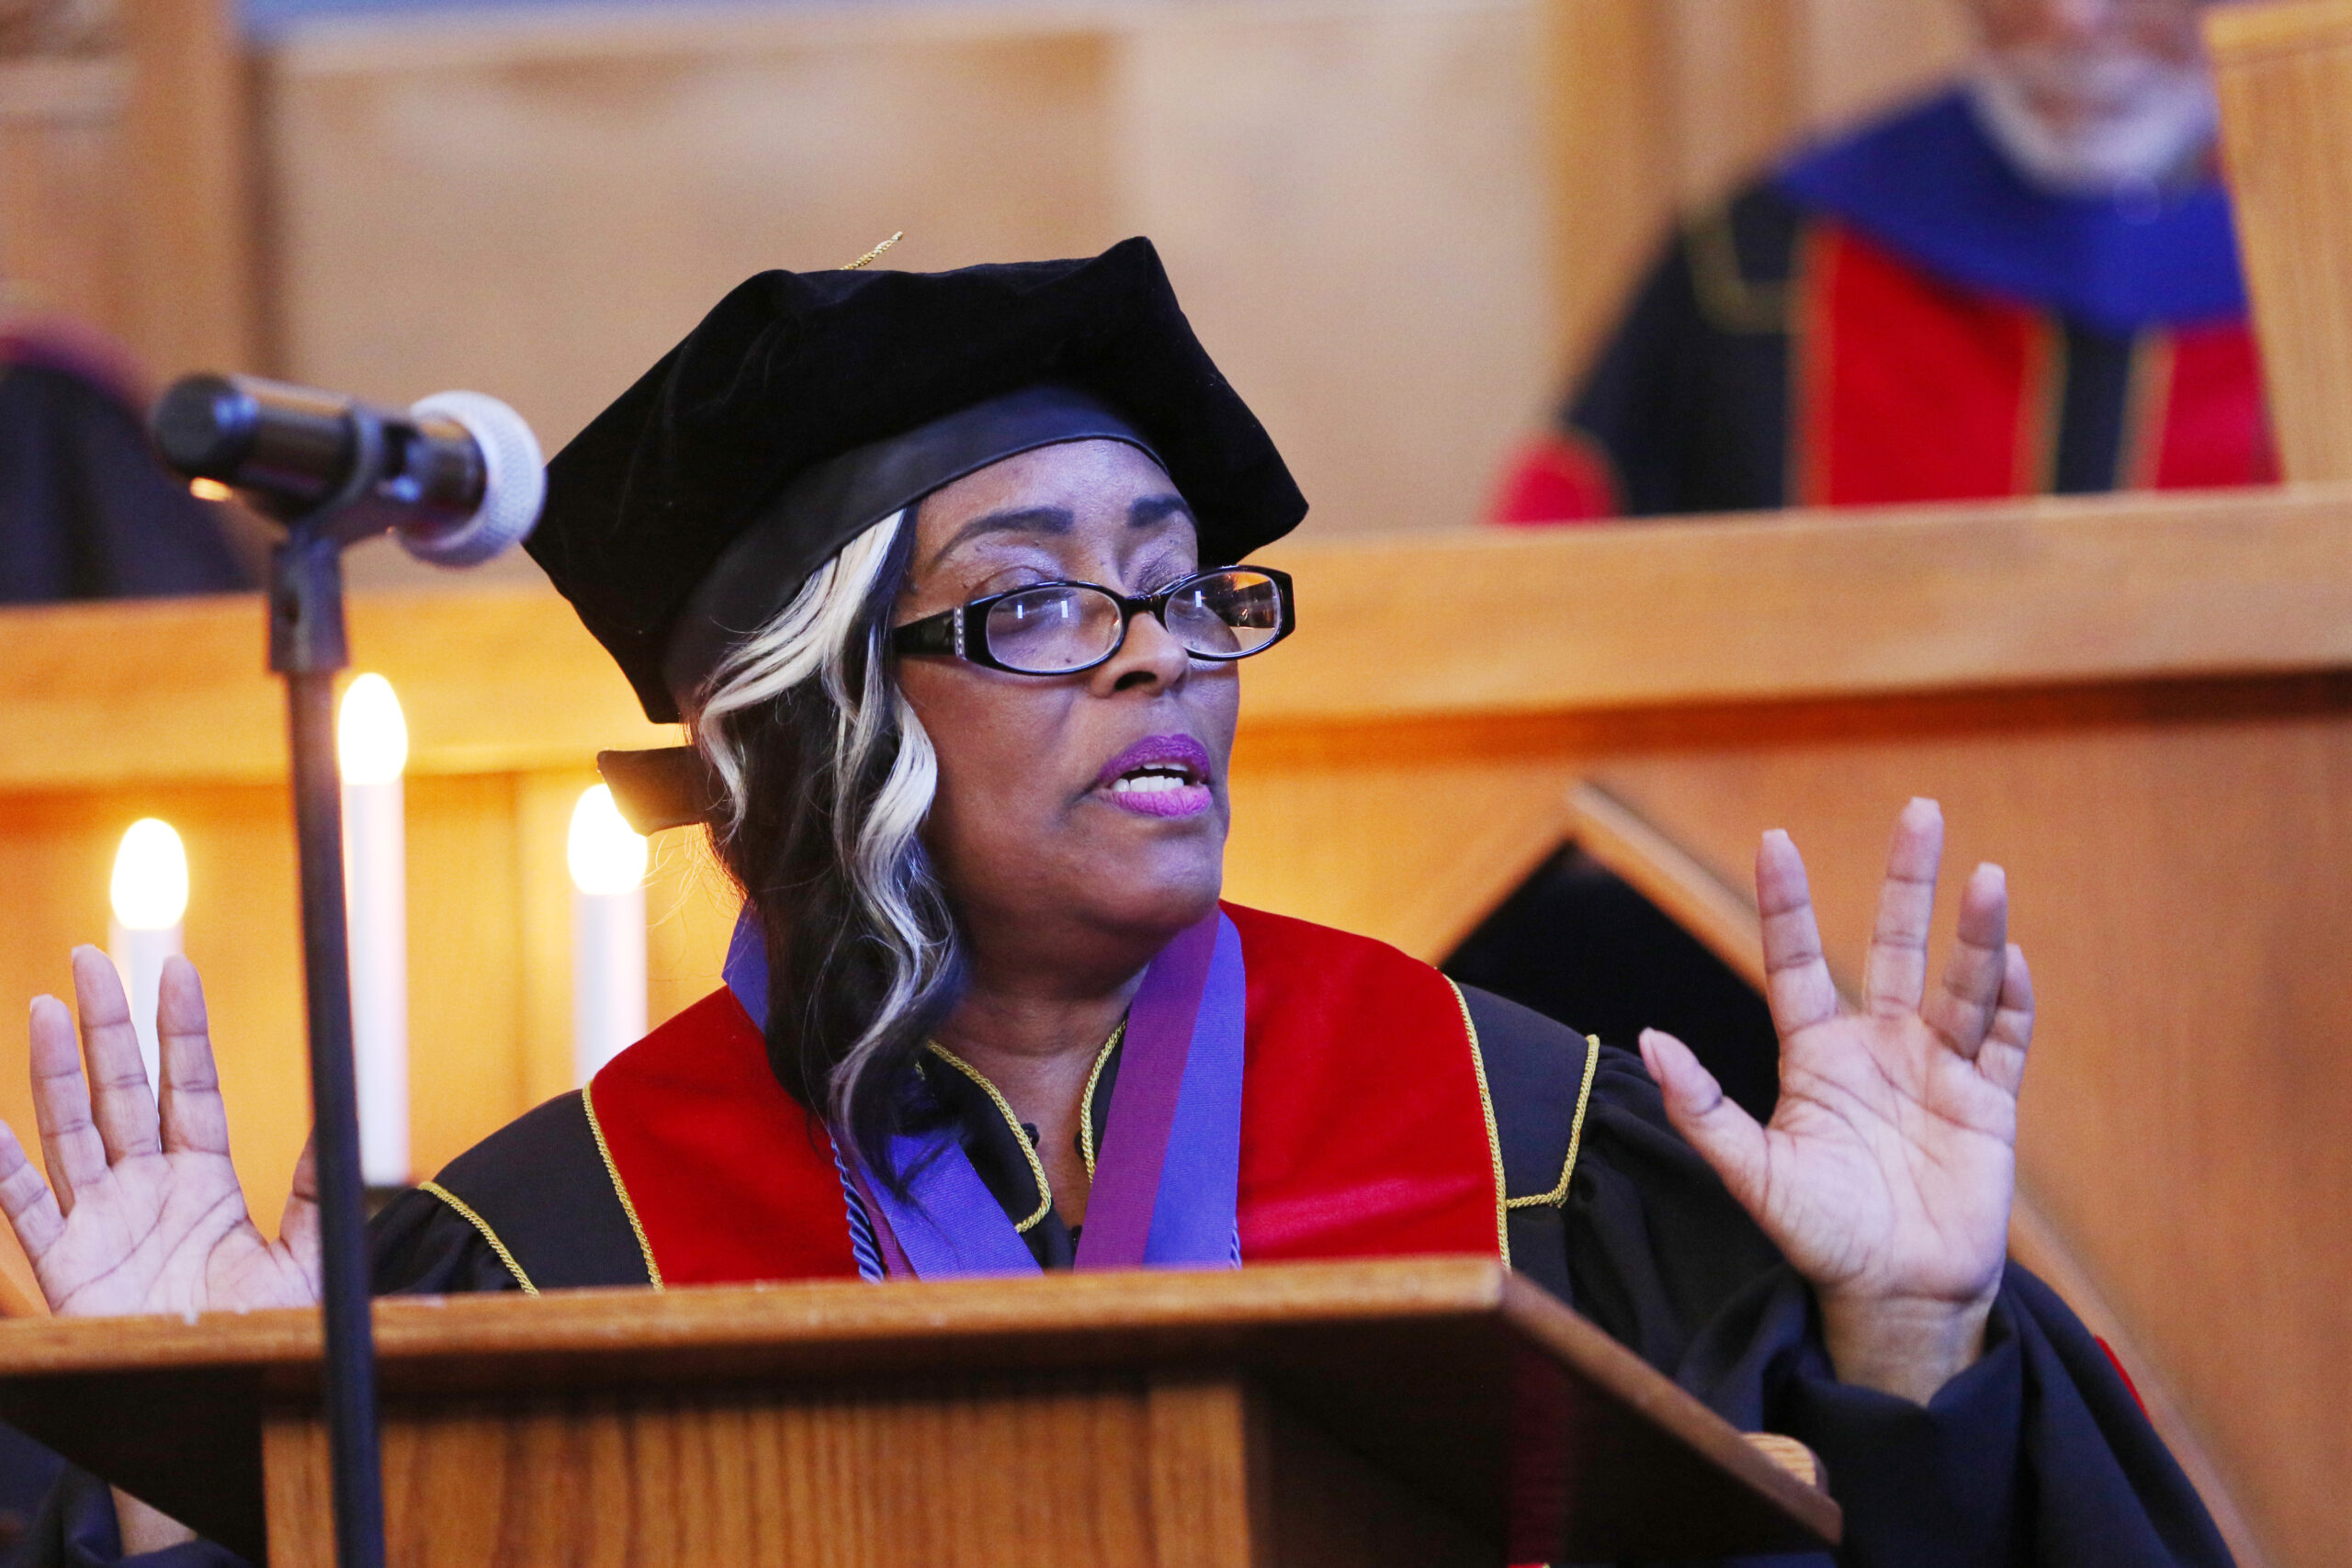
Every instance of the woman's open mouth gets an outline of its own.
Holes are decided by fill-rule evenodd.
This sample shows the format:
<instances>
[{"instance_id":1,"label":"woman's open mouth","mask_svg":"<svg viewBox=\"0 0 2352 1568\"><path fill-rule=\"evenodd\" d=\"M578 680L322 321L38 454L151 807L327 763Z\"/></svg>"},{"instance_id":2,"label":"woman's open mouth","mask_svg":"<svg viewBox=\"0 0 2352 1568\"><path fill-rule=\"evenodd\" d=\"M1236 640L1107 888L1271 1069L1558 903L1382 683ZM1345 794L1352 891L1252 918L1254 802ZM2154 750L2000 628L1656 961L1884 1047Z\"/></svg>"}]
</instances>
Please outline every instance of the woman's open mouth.
<instances>
[{"instance_id":1,"label":"woman's open mouth","mask_svg":"<svg viewBox=\"0 0 2352 1568\"><path fill-rule=\"evenodd\" d=\"M1112 760L1099 773L1095 788L1112 804L1144 816L1185 817L1205 810L1213 804L1209 757L1204 746L1189 735L1161 735L1137 741Z\"/></svg>"}]
</instances>

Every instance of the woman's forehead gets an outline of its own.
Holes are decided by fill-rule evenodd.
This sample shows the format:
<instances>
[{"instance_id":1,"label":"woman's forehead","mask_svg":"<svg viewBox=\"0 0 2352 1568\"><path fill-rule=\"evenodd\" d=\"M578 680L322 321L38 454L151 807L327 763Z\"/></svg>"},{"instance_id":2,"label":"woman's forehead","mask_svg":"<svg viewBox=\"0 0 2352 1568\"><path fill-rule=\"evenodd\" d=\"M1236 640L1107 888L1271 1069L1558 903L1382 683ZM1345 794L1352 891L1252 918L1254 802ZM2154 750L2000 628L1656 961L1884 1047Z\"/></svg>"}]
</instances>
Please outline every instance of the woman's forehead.
<instances>
[{"instance_id":1,"label":"woman's forehead","mask_svg":"<svg viewBox=\"0 0 2352 1568\"><path fill-rule=\"evenodd\" d=\"M923 501L917 513L917 570L922 574L953 558L1039 548L1057 553L1068 547L1118 547L1123 539L1179 536L1189 544L1193 533L1191 511L1164 470L1148 454L1123 441L1093 440L1056 445L1016 455L944 486Z\"/></svg>"}]
</instances>

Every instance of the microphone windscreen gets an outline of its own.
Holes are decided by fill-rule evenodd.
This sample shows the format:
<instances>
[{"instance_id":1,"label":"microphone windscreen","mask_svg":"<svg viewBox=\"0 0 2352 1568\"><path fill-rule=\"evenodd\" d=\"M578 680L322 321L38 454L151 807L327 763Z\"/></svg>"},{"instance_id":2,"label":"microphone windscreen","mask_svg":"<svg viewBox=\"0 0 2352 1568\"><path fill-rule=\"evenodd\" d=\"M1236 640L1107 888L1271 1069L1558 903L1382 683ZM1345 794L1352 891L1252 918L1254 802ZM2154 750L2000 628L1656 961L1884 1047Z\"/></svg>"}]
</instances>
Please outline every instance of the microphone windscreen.
<instances>
[{"instance_id":1,"label":"microphone windscreen","mask_svg":"<svg viewBox=\"0 0 2352 1568\"><path fill-rule=\"evenodd\" d=\"M481 503L472 516L454 529L438 530L429 536L400 533L401 546L417 558L443 567L468 567L489 559L526 537L538 520L547 492L542 449L526 422L507 404L481 393L459 390L435 394L413 404L409 413L414 419L440 418L460 424L474 440L482 459L484 480Z\"/></svg>"}]
</instances>

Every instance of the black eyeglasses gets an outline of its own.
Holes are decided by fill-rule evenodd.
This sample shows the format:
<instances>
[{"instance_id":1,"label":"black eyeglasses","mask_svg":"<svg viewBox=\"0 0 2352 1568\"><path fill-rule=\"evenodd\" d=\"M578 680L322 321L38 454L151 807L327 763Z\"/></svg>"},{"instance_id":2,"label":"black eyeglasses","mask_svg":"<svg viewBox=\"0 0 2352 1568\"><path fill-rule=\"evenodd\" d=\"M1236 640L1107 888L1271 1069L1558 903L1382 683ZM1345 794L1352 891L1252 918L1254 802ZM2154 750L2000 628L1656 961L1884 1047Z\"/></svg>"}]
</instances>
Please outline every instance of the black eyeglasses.
<instances>
[{"instance_id":1,"label":"black eyeglasses","mask_svg":"<svg viewBox=\"0 0 2352 1568\"><path fill-rule=\"evenodd\" d=\"M1288 573L1266 568L1226 567L1191 576L1153 595L1130 597L1102 585L1077 581L1050 581L982 598L895 628L890 642L899 653L945 655L1008 672L1046 676L1078 673L1106 662L1120 650L1134 615L1149 613L1194 658L1226 662L1262 652L1295 629L1292 586Z\"/></svg>"}]
</instances>

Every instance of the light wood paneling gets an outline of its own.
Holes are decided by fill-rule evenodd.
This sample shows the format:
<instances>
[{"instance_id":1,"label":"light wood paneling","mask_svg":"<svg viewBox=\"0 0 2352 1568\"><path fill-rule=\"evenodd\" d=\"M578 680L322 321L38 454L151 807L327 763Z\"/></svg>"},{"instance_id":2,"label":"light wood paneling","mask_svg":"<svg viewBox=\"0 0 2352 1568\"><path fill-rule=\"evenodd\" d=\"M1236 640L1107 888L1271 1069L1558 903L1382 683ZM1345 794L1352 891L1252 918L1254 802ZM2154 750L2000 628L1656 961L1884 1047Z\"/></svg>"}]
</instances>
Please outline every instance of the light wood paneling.
<instances>
[{"instance_id":1,"label":"light wood paneling","mask_svg":"<svg viewBox=\"0 0 2352 1568\"><path fill-rule=\"evenodd\" d=\"M1050 17L1006 18L995 8L927 14L894 9L665 20L651 13L512 22L389 22L303 33L271 60L272 142L281 226L284 329L291 369L300 377L401 402L452 385L482 385L514 403L552 449L638 377L735 283L764 266L839 266L898 228L910 231L892 262L922 268L1009 256L1081 254L1115 240L1107 47L1101 31Z\"/></svg>"},{"instance_id":2,"label":"light wood paneling","mask_svg":"<svg viewBox=\"0 0 2352 1568\"><path fill-rule=\"evenodd\" d=\"M1155 238L1195 329L1280 445L1325 535L1472 522L1487 482L1557 373L1546 306L1545 189L1537 134L1536 16L1519 1L1272 6L1244 2L1138 13L1119 27L1114 96L1123 127L1120 224Z\"/></svg>"},{"instance_id":3,"label":"light wood paneling","mask_svg":"<svg viewBox=\"0 0 2352 1568\"><path fill-rule=\"evenodd\" d=\"M2265 376L2284 470L2291 479L2352 479L2352 5L2340 0L2297 0L2293 3L2216 7L2205 18L2222 107L2225 151L2251 296L2261 335Z\"/></svg>"},{"instance_id":4,"label":"light wood paneling","mask_svg":"<svg viewBox=\"0 0 2352 1568\"><path fill-rule=\"evenodd\" d=\"M1273 547L1264 558L1299 574L1302 635L1250 669L1246 722L1273 726L1306 718L1374 723L1439 715L1557 715L1714 703L2137 677L2292 671L2352 656L2352 491L2315 489L2306 492L2211 493L2123 502L2098 500L1808 513L1574 531L1573 538L1503 529L1469 537Z\"/></svg>"},{"instance_id":5,"label":"light wood paneling","mask_svg":"<svg viewBox=\"0 0 2352 1568\"><path fill-rule=\"evenodd\" d=\"M554 871L557 889L569 893L562 871L563 826L516 809L523 780L509 774L423 776L406 782L410 966L413 975L431 976L431 984L411 987L411 1150L415 1176L428 1176L534 1100L533 1036L525 1030L526 990L539 975L569 980L569 904L564 904L556 944L524 925L525 870ZM526 967L526 942L542 965ZM534 909L542 922L553 912Z\"/></svg>"},{"instance_id":6,"label":"light wood paneling","mask_svg":"<svg viewBox=\"0 0 2352 1568\"><path fill-rule=\"evenodd\" d=\"M118 57L0 60L0 285L6 286L0 308L22 307L52 310L100 324L120 324L128 314L128 282L119 228L123 196L119 129L131 73L128 63Z\"/></svg>"},{"instance_id":7,"label":"light wood paneling","mask_svg":"<svg viewBox=\"0 0 2352 1568\"><path fill-rule=\"evenodd\" d=\"M1656 0L1550 0L1542 7L1544 138L1552 224L1549 244L1564 374L1588 357L1623 303L1623 297L1663 239L1679 199L1676 152L1668 108L1672 80L1668 17Z\"/></svg>"},{"instance_id":8,"label":"light wood paneling","mask_svg":"<svg viewBox=\"0 0 2352 1568\"><path fill-rule=\"evenodd\" d=\"M923 270L995 260L1089 254L1135 232L1159 243L1191 319L1278 439L1328 529L1469 523L1503 451L1544 401L1555 377L1532 8L1523 1L1087 4L592 14L312 28L276 50L268 72L283 333L292 375L397 402L452 385L481 385L521 409L552 450L629 383L731 286L761 267L833 267L903 228L888 265ZM377 547L354 558L356 581L426 581L423 570ZM528 576L520 558L492 570Z\"/></svg>"},{"instance_id":9,"label":"light wood paneling","mask_svg":"<svg viewBox=\"0 0 2352 1568\"><path fill-rule=\"evenodd\" d=\"M191 780L256 782L282 777L287 764L282 689L266 669L265 627L259 598L243 595L49 606L6 611L8 659L0 661L0 790L88 789ZM410 774L578 771L600 748L674 744L677 729L647 723L623 676L558 596L539 592L358 595L350 602L349 630L357 669L384 674L396 688L410 731Z\"/></svg>"},{"instance_id":10,"label":"light wood paneling","mask_svg":"<svg viewBox=\"0 0 2352 1568\"><path fill-rule=\"evenodd\" d=\"M253 141L247 71L235 0L126 0L119 7L125 47L135 68L122 127L132 198L122 227L130 279L125 335L159 382L194 370L251 368L258 356Z\"/></svg>"},{"instance_id":11,"label":"light wood paneling","mask_svg":"<svg viewBox=\"0 0 2352 1568\"><path fill-rule=\"evenodd\" d=\"M161 378L202 366L250 367L256 352L253 243L255 227L248 184L252 157L244 60L230 0L125 0L111 28L74 42L77 52L0 59L0 279L17 298L0 301L63 313L120 339L147 371Z\"/></svg>"}]
</instances>

